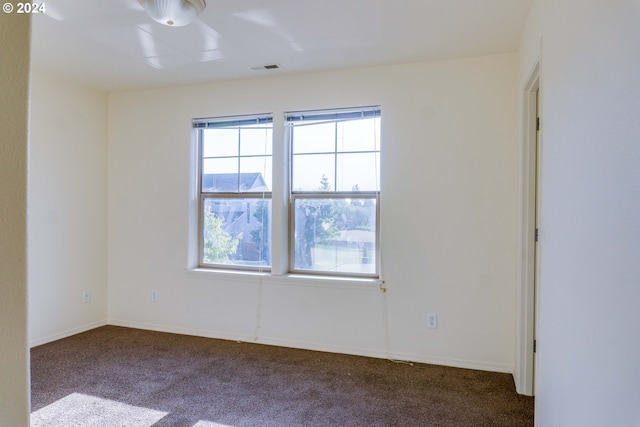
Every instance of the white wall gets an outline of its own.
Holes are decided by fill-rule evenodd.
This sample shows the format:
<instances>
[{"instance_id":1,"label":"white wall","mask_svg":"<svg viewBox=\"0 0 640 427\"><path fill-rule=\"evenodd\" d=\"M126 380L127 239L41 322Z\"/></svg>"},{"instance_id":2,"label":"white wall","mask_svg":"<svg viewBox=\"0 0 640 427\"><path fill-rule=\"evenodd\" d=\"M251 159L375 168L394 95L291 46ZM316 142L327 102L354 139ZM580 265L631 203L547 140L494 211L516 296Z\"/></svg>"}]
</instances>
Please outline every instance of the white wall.
<instances>
[{"instance_id":1,"label":"white wall","mask_svg":"<svg viewBox=\"0 0 640 427\"><path fill-rule=\"evenodd\" d=\"M528 45L536 45L543 37L541 57L542 77L542 234L537 378L536 423L540 427L640 426L640 369L638 363L640 359L640 220L640 119L640 3L636 0L566 0L561 2L537 1L540 15L524 35ZM528 70L535 54L523 54L520 69Z\"/></svg>"},{"instance_id":2,"label":"white wall","mask_svg":"<svg viewBox=\"0 0 640 427\"><path fill-rule=\"evenodd\" d=\"M46 73L34 70L32 84L30 144L29 217L29 339L31 346L44 343L105 324L107 319L107 174L107 96ZM83 290L90 291L91 302L83 303Z\"/></svg>"},{"instance_id":3,"label":"white wall","mask_svg":"<svg viewBox=\"0 0 640 427\"><path fill-rule=\"evenodd\" d=\"M213 84L114 94L109 96L109 267L109 322L113 324L350 353L372 355L508 372L513 372L516 265L517 175L517 61L515 55L497 56L238 81ZM273 112L278 119L284 111L368 105L382 105L382 250L387 293L381 293L378 287L294 280L290 278L263 278L223 275L206 276L186 274L189 235L190 167L190 120L195 117ZM427 312L439 313L439 329L425 329ZM158 303L150 303L150 290L158 290Z\"/></svg>"},{"instance_id":4,"label":"white wall","mask_svg":"<svg viewBox=\"0 0 640 427\"><path fill-rule=\"evenodd\" d=\"M10 15L2 13L0 17L0 91L2 98L0 105L0 116L2 120L0 127L0 412L0 427L26 427L29 423L29 359L27 339L27 190L28 124L29 120L28 103L29 98L30 18L26 15Z\"/></svg>"},{"instance_id":5,"label":"white wall","mask_svg":"<svg viewBox=\"0 0 640 427\"><path fill-rule=\"evenodd\" d=\"M521 90L523 91L534 68L540 59L541 51L541 45L543 41L542 29L543 23L542 23L544 8L543 1L534 1L532 3L528 18L523 29L523 34L521 38L518 50L519 61L519 82Z\"/></svg>"}]
</instances>

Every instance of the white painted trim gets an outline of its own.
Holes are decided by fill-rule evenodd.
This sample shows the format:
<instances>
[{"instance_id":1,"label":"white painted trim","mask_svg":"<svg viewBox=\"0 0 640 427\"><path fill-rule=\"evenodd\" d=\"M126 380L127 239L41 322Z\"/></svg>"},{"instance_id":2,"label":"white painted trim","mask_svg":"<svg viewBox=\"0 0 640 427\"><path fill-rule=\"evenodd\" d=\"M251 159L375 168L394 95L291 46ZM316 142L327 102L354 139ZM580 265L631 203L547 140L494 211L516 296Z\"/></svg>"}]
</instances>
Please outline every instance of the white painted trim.
<instances>
[{"instance_id":1,"label":"white painted trim","mask_svg":"<svg viewBox=\"0 0 640 427\"><path fill-rule=\"evenodd\" d=\"M226 340L241 342L253 342L252 335L250 334L231 333L220 331L208 330L174 327L163 325L114 319L110 319L107 324L111 325L130 328L185 335Z\"/></svg>"},{"instance_id":2,"label":"white painted trim","mask_svg":"<svg viewBox=\"0 0 640 427\"><path fill-rule=\"evenodd\" d=\"M272 224L271 237L272 243L271 264L271 270L273 274L286 274L288 263L288 253L289 251L287 238L288 234L288 201L289 173L276 173L272 175L272 211L271 216ZM288 171L289 147L288 134L285 130L285 116L284 112L280 111L273 114L273 150L272 155L274 171Z\"/></svg>"},{"instance_id":3,"label":"white painted trim","mask_svg":"<svg viewBox=\"0 0 640 427\"><path fill-rule=\"evenodd\" d=\"M513 365L491 363L469 360L448 358L372 350L354 347L330 345L304 341L281 339L273 337L261 338L255 341L250 334L231 334L226 332L172 327L162 325L141 323L113 319L109 321L110 325L178 334L233 341L285 347L316 351L345 354L384 359L406 361L460 368L505 373L513 373Z\"/></svg>"},{"instance_id":4,"label":"white painted trim","mask_svg":"<svg viewBox=\"0 0 640 427\"><path fill-rule=\"evenodd\" d=\"M262 283L268 285L297 286L310 287L356 289L379 291L383 282L381 279L327 276L317 275L291 274L275 275L268 272L255 272L231 270L220 270L200 268L194 268L192 269L185 269L185 274L189 277L199 279L205 279L214 282L220 282L224 283L229 281L238 282L243 282L247 284L257 284Z\"/></svg>"},{"instance_id":5,"label":"white painted trim","mask_svg":"<svg viewBox=\"0 0 640 427\"><path fill-rule=\"evenodd\" d=\"M220 282L225 283L230 281L233 282L241 282L249 284L256 284L270 274L266 272L231 270L221 270L201 268L188 268L184 270L186 276L190 278L207 280L213 282Z\"/></svg>"},{"instance_id":6,"label":"white painted trim","mask_svg":"<svg viewBox=\"0 0 640 427\"><path fill-rule=\"evenodd\" d=\"M287 286L317 287L324 288L358 289L368 291L380 291L380 287L383 282L379 279L357 278L322 276L318 276L294 274L288 274L279 276L269 276L265 278L265 284Z\"/></svg>"},{"instance_id":7,"label":"white painted trim","mask_svg":"<svg viewBox=\"0 0 640 427\"><path fill-rule=\"evenodd\" d=\"M78 327L54 334L41 338L37 338L29 341L29 347L31 348L75 335L84 332L103 326L108 324L106 319L105 319Z\"/></svg>"},{"instance_id":8,"label":"white painted trim","mask_svg":"<svg viewBox=\"0 0 640 427\"><path fill-rule=\"evenodd\" d=\"M187 225L188 247L186 248L187 264L188 268L196 268L199 263L198 257L199 255L199 214L198 191L198 169L197 130L191 129L190 141L189 174L189 192Z\"/></svg>"},{"instance_id":9,"label":"white painted trim","mask_svg":"<svg viewBox=\"0 0 640 427\"><path fill-rule=\"evenodd\" d=\"M434 356L372 350L343 346L336 346L309 342L279 339L275 338L265 337L259 339L256 343L303 349L361 356L393 360L406 361L469 369L505 373L513 373L513 365L491 363L461 359L446 358Z\"/></svg>"},{"instance_id":10,"label":"white painted trim","mask_svg":"<svg viewBox=\"0 0 640 427\"><path fill-rule=\"evenodd\" d=\"M535 194L536 176L536 158L537 154L535 150L536 126L535 110L536 106L536 92L540 84L540 62L538 59L523 90L522 133L520 152L520 187L519 220L518 272L515 364L513 373L517 392L526 395L534 395L534 360L533 345L535 320L534 253L532 249L535 237L531 231L535 228L536 206Z\"/></svg>"}]
</instances>

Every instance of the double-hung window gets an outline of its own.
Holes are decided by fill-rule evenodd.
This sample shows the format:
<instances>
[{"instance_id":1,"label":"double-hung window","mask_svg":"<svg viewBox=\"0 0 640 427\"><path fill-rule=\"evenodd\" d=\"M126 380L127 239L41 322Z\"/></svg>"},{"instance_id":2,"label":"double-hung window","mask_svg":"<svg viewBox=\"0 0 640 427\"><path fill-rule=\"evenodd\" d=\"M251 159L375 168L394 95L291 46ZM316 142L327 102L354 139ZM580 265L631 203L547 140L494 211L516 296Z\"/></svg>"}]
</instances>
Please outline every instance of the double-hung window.
<instances>
[{"instance_id":1,"label":"double-hung window","mask_svg":"<svg viewBox=\"0 0 640 427\"><path fill-rule=\"evenodd\" d=\"M271 208L273 127L271 114L254 116L232 117L209 119L194 119L193 125L197 135L199 168L198 175L199 213L199 266L233 268L248 270L269 270L271 265Z\"/></svg>"},{"instance_id":2,"label":"double-hung window","mask_svg":"<svg viewBox=\"0 0 640 427\"><path fill-rule=\"evenodd\" d=\"M380 186L380 107L354 109L286 113L286 121L290 145L289 246L289 271L296 273L370 277L379 277L379 208Z\"/></svg>"},{"instance_id":3,"label":"double-hung window","mask_svg":"<svg viewBox=\"0 0 640 427\"><path fill-rule=\"evenodd\" d=\"M198 149L198 268L272 271L272 253L276 254L273 269L279 273L364 278L380 278L380 107L357 108L284 113L284 124L274 133L272 114L232 117L193 119ZM278 183L273 194L279 218L275 218L276 224L284 225L286 216L287 227L277 227L278 232L272 236L272 175Z\"/></svg>"}]
</instances>

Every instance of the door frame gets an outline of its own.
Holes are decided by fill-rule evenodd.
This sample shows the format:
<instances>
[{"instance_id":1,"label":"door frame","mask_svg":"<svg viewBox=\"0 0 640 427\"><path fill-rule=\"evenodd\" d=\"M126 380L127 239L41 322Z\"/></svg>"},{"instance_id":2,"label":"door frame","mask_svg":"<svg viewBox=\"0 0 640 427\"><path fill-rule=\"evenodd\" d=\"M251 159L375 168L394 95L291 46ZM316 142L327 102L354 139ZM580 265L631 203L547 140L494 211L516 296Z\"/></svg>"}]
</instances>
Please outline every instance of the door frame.
<instances>
[{"instance_id":1,"label":"door frame","mask_svg":"<svg viewBox=\"0 0 640 427\"><path fill-rule=\"evenodd\" d=\"M534 396L535 360L534 347L537 313L537 297L536 284L540 268L540 245L535 243L535 230L540 221L536 225L536 217L540 210L541 194L540 188L542 132L537 130L537 117L542 117L542 91L540 87L540 64L538 60L523 90L522 134L520 152L520 187L518 265L516 353L514 375L517 393Z\"/></svg>"}]
</instances>

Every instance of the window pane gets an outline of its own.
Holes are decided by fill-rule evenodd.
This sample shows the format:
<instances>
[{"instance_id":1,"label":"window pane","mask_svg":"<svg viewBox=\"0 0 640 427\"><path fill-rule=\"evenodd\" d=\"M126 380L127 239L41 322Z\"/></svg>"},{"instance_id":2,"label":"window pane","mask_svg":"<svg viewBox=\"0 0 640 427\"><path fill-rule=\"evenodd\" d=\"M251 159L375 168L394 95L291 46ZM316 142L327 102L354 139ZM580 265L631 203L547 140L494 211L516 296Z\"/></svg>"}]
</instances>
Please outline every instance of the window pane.
<instances>
[{"instance_id":1,"label":"window pane","mask_svg":"<svg viewBox=\"0 0 640 427\"><path fill-rule=\"evenodd\" d=\"M206 264L217 264L243 266L264 267L270 266L271 235L271 200L255 198L236 199L208 198L204 200L203 223L203 237L202 262Z\"/></svg>"},{"instance_id":2,"label":"window pane","mask_svg":"<svg viewBox=\"0 0 640 427\"><path fill-rule=\"evenodd\" d=\"M223 158L221 159L205 159L203 163L202 192L238 192L238 158Z\"/></svg>"},{"instance_id":3,"label":"window pane","mask_svg":"<svg viewBox=\"0 0 640 427\"><path fill-rule=\"evenodd\" d=\"M379 155L376 153L359 153L355 154L337 154L337 191L377 191L379 188Z\"/></svg>"},{"instance_id":4,"label":"window pane","mask_svg":"<svg viewBox=\"0 0 640 427\"><path fill-rule=\"evenodd\" d=\"M211 157L236 156L238 155L238 129L203 129L203 135L202 154L204 158Z\"/></svg>"},{"instance_id":5,"label":"window pane","mask_svg":"<svg viewBox=\"0 0 640 427\"><path fill-rule=\"evenodd\" d=\"M272 165L272 160L271 156L264 156L260 157L240 157L240 191L271 191Z\"/></svg>"},{"instance_id":6,"label":"window pane","mask_svg":"<svg viewBox=\"0 0 640 427\"><path fill-rule=\"evenodd\" d=\"M380 146L379 142L380 134L380 120L376 118L367 118L369 119L353 120L338 123L337 140L338 138L338 151L380 151Z\"/></svg>"},{"instance_id":7,"label":"window pane","mask_svg":"<svg viewBox=\"0 0 640 427\"><path fill-rule=\"evenodd\" d=\"M305 155L293 155L292 186L293 191L319 191L317 190L332 191L335 189L335 154L307 154Z\"/></svg>"},{"instance_id":8,"label":"window pane","mask_svg":"<svg viewBox=\"0 0 640 427\"><path fill-rule=\"evenodd\" d=\"M364 274L376 275L376 198L356 199L303 199L299 198L294 200L294 269L333 272Z\"/></svg>"},{"instance_id":9,"label":"window pane","mask_svg":"<svg viewBox=\"0 0 640 427\"><path fill-rule=\"evenodd\" d=\"M313 124L297 125L293 127L293 134L292 139L293 145L292 150L293 154L335 152L335 122L328 122L330 123Z\"/></svg>"},{"instance_id":10,"label":"window pane","mask_svg":"<svg viewBox=\"0 0 640 427\"><path fill-rule=\"evenodd\" d=\"M244 156L251 155L268 155L272 154L272 128L244 128L241 130L240 151L240 155Z\"/></svg>"}]
</instances>

